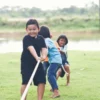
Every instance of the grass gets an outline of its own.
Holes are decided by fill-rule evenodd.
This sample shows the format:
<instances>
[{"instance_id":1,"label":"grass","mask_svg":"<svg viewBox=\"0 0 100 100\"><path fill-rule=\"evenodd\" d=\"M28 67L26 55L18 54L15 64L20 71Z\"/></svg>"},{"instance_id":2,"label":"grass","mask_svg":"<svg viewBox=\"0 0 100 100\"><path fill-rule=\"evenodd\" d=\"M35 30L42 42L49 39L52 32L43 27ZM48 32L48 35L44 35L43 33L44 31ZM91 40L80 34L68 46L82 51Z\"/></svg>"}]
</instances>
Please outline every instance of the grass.
<instances>
[{"instance_id":1,"label":"grass","mask_svg":"<svg viewBox=\"0 0 100 100\"><path fill-rule=\"evenodd\" d=\"M70 63L71 75L71 83L69 87L65 86L66 80L66 78L59 78L58 83L61 96L62 97L55 99L58 100L100 100L100 63L99 65L100 59L100 51L96 52L84 51L68 51L69 59L68 59ZM21 83L20 66L20 53L7 53L3 54L0 54L0 92L0 100L19 100L20 98L20 89ZM37 91L35 86L30 86L28 93L28 99L26 100L37 100ZM47 81L46 88L44 95L44 99L42 100L54 100L50 98L49 98L52 93L48 90L50 90L50 86L48 82Z\"/></svg>"}]
</instances>

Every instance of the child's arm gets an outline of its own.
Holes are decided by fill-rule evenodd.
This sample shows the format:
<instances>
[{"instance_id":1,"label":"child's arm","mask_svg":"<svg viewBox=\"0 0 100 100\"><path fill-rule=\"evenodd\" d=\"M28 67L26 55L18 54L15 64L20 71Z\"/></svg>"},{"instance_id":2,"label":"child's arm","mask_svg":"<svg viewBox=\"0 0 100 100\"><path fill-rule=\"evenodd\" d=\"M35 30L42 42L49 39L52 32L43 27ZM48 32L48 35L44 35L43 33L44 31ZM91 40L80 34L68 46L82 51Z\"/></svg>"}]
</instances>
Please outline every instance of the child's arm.
<instances>
[{"instance_id":1,"label":"child's arm","mask_svg":"<svg viewBox=\"0 0 100 100\"><path fill-rule=\"evenodd\" d=\"M42 48L41 53L41 59L44 61L46 58L48 53L48 49L46 48Z\"/></svg>"},{"instance_id":2,"label":"child's arm","mask_svg":"<svg viewBox=\"0 0 100 100\"><path fill-rule=\"evenodd\" d=\"M60 49L61 53L63 53L67 54L67 45L63 46L65 47L61 47L61 51Z\"/></svg>"},{"instance_id":3,"label":"child's arm","mask_svg":"<svg viewBox=\"0 0 100 100\"><path fill-rule=\"evenodd\" d=\"M60 51L60 52L60 53L64 54L66 53L61 50Z\"/></svg>"},{"instance_id":4,"label":"child's arm","mask_svg":"<svg viewBox=\"0 0 100 100\"><path fill-rule=\"evenodd\" d=\"M32 55L36 60L36 61L41 60L40 57L39 58L36 52L36 51L33 46L29 46L28 49Z\"/></svg>"},{"instance_id":5,"label":"child's arm","mask_svg":"<svg viewBox=\"0 0 100 100\"><path fill-rule=\"evenodd\" d=\"M59 43L55 42L55 45L57 49L58 49L60 53L65 54L67 54L64 52L66 52L65 48L63 51L61 48L58 44Z\"/></svg>"}]
</instances>

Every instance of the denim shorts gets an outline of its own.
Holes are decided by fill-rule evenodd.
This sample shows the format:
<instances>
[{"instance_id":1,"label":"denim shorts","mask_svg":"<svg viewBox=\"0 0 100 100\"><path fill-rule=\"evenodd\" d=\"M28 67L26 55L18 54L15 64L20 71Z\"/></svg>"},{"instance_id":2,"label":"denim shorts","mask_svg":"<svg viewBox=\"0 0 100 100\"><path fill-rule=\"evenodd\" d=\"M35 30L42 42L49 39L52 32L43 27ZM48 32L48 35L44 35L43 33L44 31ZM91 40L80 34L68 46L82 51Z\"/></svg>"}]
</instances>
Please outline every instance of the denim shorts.
<instances>
[{"instance_id":1,"label":"denim shorts","mask_svg":"<svg viewBox=\"0 0 100 100\"><path fill-rule=\"evenodd\" d=\"M62 60L62 64L65 65L65 64L69 64L69 62L67 60L66 54L63 54L62 52L61 56Z\"/></svg>"},{"instance_id":2,"label":"denim shorts","mask_svg":"<svg viewBox=\"0 0 100 100\"><path fill-rule=\"evenodd\" d=\"M66 54L61 54L62 62L63 67L66 65L69 65L69 62L67 60ZM63 69L63 68L61 68L62 72L60 76L60 77L64 77L65 73Z\"/></svg>"}]
</instances>

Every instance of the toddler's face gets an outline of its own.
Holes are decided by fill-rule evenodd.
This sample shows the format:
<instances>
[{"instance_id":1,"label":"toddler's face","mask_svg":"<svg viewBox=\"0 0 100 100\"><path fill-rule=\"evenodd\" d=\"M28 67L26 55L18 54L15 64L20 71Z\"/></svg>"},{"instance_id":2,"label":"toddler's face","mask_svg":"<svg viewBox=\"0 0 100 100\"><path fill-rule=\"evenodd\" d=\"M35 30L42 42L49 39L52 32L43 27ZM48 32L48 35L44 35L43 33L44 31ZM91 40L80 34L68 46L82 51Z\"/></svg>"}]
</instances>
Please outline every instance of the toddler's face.
<instances>
[{"instance_id":1,"label":"toddler's face","mask_svg":"<svg viewBox=\"0 0 100 100\"><path fill-rule=\"evenodd\" d=\"M60 47L61 47L65 46L66 40L63 38L59 39L59 42L58 43Z\"/></svg>"},{"instance_id":2,"label":"toddler's face","mask_svg":"<svg viewBox=\"0 0 100 100\"><path fill-rule=\"evenodd\" d=\"M27 32L30 36L34 37L38 35L39 29L37 26L38 25L33 24L32 25L28 25L26 29Z\"/></svg>"}]
</instances>

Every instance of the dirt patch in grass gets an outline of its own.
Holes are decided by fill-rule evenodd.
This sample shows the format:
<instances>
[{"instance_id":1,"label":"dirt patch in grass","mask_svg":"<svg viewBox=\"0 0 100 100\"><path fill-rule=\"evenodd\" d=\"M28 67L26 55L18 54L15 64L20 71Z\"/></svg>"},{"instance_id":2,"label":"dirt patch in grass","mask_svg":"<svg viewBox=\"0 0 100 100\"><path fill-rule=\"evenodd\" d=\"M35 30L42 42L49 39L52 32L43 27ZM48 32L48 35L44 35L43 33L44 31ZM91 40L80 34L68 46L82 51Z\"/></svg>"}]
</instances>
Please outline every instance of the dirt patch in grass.
<instances>
[{"instance_id":1,"label":"dirt patch in grass","mask_svg":"<svg viewBox=\"0 0 100 100\"><path fill-rule=\"evenodd\" d=\"M54 39L54 40L58 38L59 35L64 34L70 39L74 40L85 39L100 39L100 31L67 31L62 33L58 32L51 32L51 33L53 37L52 39ZM3 32L5 33L1 32L0 34L0 38L11 39L16 39L14 40L18 39L22 39L25 34L24 32Z\"/></svg>"},{"instance_id":2,"label":"dirt patch in grass","mask_svg":"<svg viewBox=\"0 0 100 100\"><path fill-rule=\"evenodd\" d=\"M57 39L59 35L63 34L67 36L69 40L70 39L73 40L86 39L100 39L100 31L68 31L66 32L61 33L57 32L53 32L51 33L53 37L53 39Z\"/></svg>"},{"instance_id":3,"label":"dirt patch in grass","mask_svg":"<svg viewBox=\"0 0 100 100\"><path fill-rule=\"evenodd\" d=\"M19 39L20 39L26 34L19 32L9 32L5 33L0 33L0 38L11 39L16 39L14 40Z\"/></svg>"}]
</instances>

